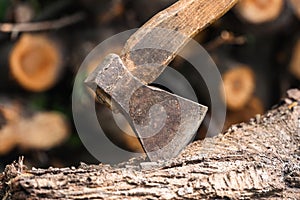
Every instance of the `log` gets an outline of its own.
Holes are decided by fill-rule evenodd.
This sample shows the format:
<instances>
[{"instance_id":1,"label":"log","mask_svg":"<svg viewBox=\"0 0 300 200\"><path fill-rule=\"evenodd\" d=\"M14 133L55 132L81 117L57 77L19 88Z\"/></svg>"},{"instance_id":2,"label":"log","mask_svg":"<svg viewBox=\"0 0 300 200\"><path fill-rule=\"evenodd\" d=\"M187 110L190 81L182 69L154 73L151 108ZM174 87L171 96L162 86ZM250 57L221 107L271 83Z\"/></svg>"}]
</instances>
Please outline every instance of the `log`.
<instances>
[{"instance_id":1,"label":"log","mask_svg":"<svg viewBox=\"0 0 300 200\"><path fill-rule=\"evenodd\" d=\"M16 147L18 147L23 150L35 149L36 150L47 150L57 146L62 143L68 138L69 134L69 125L67 121L63 115L59 113L50 111L36 111L30 110L25 106L16 101L8 100L1 100L0 105L0 119L1 123L0 128L0 155L5 155L9 152Z\"/></svg>"},{"instance_id":2,"label":"log","mask_svg":"<svg viewBox=\"0 0 300 200\"><path fill-rule=\"evenodd\" d=\"M61 144L68 138L69 134L69 126L65 118L62 114L55 112L52 111L48 112L40 112L29 118L25 118L18 123L18 132L19 132L18 136L17 145L22 149L32 149L47 150L52 148Z\"/></svg>"},{"instance_id":3,"label":"log","mask_svg":"<svg viewBox=\"0 0 300 200\"><path fill-rule=\"evenodd\" d=\"M264 108L263 104L260 99L254 96L250 100L241 110L234 111L228 110L226 114L226 118L223 130L227 130L231 125L244 122L248 122L250 119L251 118L256 117L254 116L259 117L259 115L264 113Z\"/></svg>"},{"instance_id":4,"label":"log","mask_svg":"<svg viewBox=\"0 0 300 200\"><path fill-rule=\"evenodd\" d=\"M14 130L14 128L10 126L6 126L8 127L1 127L0 140L0 155L4 155L11 151L14 148L16 144L15 139L16 141L16 134L13 134Z\"/></svg>"},{"instance_id":5,"label":"log","mask_svg":"<svg viewBox=\"0 0 300 200\"><path fill-rule=\"evenodd\" d=\"M13 103L8 104L6 101L8 100L3 100L5 101L0 103L0 112L2 117L1 118L2 120L0 128L0 155L4 155L11 151L16 145L16 141L18 137L17 132L16 126L13 125L18 122L20 118L20 108L19 104Z\"/></svg>"},{"instance_id":6,"label":"log","mask_svg":"<svg viewBox=\"0 0 300 200\"><path fill-rule=\"evenodd\" d=\"M235 9L234 9L238 16L240 16L244 21L249 22L253 24L259 24L274 21L279 17L284 7L284 0L242 0L238 2L238 3L235 7Z\"/></svg>"},{"instance_id":7,"label":"log","mask_svg":"<svg viewBox=\"0 0 300 200\"><path fill-rule=\"evenodd\" d=\"M23 34L14 47L11 52L9 60L10 70L13 76L20 85L30 91L39 92L47 90L56 84L59 78L62 71L62 52L61 47L48 37L44 35L36 34Z\"/></svg>"},{"instance_id":8,"label":"log","mask_svg":"<svg viewBox=\"0 0 300 200\"><path fill-rule=\"evenodd\" d=\"M242 64L236 64L230 63L229 66L225 66L226 70L222 74L224 89L225 90L221 89L221 92L222 96L226 103L228 109L231 110L241 110L249 101L252 97L255 89L255 75L253 71L248 65ZM223 70L225 69L220 69Z\"/></svg>"},{"instance_id":9,"label":"log","mask_svg":"<svg viewBox=\"0 0 300 200\"><path fill-rule=\"evenodd\" d=\"M213 138L209 138L202 141L197 141L188 146L178 157L164 162L151 163L143 162L142 158L132 160L114 167L105 164L93 165L87 165L83 163L77 168L73 167L69 168L27 169L22 159L6 167L5 171L0 177L0 195L5 199L297 199L300 195L300 176L299 155L300 133L299 129L300 103L300 91L295 89L288 92L288 97L278 106L264 115L246 124L245 123L233 126L226 132Z\"/></svg>"},{"instance_id":10,"label":"log","mask_svg":"<svg viewBox=\"0 0 300 200\"><path fill-rule=\"evenodd\" d=\"M289 70L291 74L299 80L300 80L300 39L298 39L295 44L292 54L291 61L290 60Z\"/></svg>"},{"instance_id":11,"label":"log","mask_svg":"<svg viewBox=\"0 0 300 200\"><path fill-rule=\"evenodd\" d=\"M299 20L300 16L300 1L298 0L288 0L288 1L291 5L294 13L297 17Z\"/></svg>"}]
</instances>

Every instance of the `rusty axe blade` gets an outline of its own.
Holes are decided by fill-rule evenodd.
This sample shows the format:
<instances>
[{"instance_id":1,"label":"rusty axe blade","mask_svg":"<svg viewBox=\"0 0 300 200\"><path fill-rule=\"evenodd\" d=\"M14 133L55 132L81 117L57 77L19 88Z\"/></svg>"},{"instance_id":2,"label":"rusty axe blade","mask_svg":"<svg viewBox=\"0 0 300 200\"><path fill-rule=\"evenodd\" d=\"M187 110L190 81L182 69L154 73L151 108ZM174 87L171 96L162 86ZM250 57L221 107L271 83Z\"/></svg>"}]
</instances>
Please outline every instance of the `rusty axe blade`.
<instances>
[{"instance_id":1,"label":"rusty axe blade","mask_svg":"<svg viewBox=\"0 0 300 200\"><path fill-rule=\"evenodd\" d=\"M206 0L180 0L161 12L152 18L130 37L124 47L120 56L114 55L109 55L101 65L87 78L86 83L96 91L97 98L110 107L114 109L114 103L123 113L131 124L140 140L145 151L151 160L165 159L175 156L184 148L191 139L198 128L207 110L206 107L178 96L159 89L147 86L146 84L153 82L163 71L167 65L176 55L181 48L195 35L224 14L238 1L236 0L224 0L220 1ZM152 49L148 44L155 44Z\"/></svg>"},{"instance_id":2,"label":"rusty axe blade","mask_svg":"<svg viewBox=\"0 0 300 200\"><path fill-rule=\"evenodd\" d=\"M124 65L118 55L110 53L92 74L87 78L86 83L93 89L101 88L102 93L104 92L112 102L112 109L117 109L123 113L132 126L141 142L144 149L151 161L171 158L177 155L192 139L207 111L207 107L170 93L160 89L145 85L132 75Z\"/></svg>"}]
</instances>

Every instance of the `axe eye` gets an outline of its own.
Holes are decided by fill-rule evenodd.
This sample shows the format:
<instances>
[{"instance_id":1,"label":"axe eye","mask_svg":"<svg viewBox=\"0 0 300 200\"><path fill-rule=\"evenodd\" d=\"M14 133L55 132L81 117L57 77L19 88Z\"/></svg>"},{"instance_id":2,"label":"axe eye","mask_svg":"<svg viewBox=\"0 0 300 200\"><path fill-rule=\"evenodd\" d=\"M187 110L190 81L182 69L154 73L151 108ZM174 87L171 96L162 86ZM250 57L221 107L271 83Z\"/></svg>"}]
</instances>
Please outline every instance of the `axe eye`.
<instances>
[{"instance_id":1,"label":"axe eye","mask_svg":"<svg viewBox=\"0 0 300 200\"><path fill-rule=\"evenodd\" d=\"M104 92L104 90L97 86L96 93L96 98L99 103L103 104L109 108L110 110L112 106L111 97L108 93Z\"/></svg>"}]
</instances>

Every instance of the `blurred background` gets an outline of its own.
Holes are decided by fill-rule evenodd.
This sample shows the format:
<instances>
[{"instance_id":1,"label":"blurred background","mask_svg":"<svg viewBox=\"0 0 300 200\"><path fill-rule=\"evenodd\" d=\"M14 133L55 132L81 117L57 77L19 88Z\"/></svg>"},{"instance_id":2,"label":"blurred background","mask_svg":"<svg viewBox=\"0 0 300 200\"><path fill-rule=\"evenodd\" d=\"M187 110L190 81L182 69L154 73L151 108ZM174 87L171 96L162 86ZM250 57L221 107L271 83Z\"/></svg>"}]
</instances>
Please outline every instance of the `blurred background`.
<instances>
[{"instance_id":1,"label":"blurred background","mask_svg":"<svg viewBox=\"0 0 300 200\"><path fill-rule=\"evenodd\" d=\"M0 172L4 170L5 165L17 159L19 155L24 155L27 166L44 167L52 166L59 167L77 165L81 162L91 163L99 162L89 154L80 141L73 123L71 95L75 76L81 64L90 51L104 40L122 31L139 27L155 14L175 2L174 0L66 0L62 1L54 0L0 0ZM227 107L227 112L224 130L233 124L241 122L248 122L251 118L263 113L277 103L288 88L300 87L300 0L241 0L238 4L224 16L199 34L195 38L210 54L217 65L224 81L224 92L220 91L224 103ZM131 151L142 151L137 139L123 135L119 135L119 131L111 121L108 109L101 105L96 105L98 115L104 122L109 138L117 144ZM200 103L210 106L210 100L206 86L201 77L194 77L192 68L184 59L177 57L170 65L186 76L195 90ZM206 119L199 130L196 139L203 139L206 135L210 137L218 133L206 133L207 125L212 119L209 112Z\"/></svg>"}]
</instances>

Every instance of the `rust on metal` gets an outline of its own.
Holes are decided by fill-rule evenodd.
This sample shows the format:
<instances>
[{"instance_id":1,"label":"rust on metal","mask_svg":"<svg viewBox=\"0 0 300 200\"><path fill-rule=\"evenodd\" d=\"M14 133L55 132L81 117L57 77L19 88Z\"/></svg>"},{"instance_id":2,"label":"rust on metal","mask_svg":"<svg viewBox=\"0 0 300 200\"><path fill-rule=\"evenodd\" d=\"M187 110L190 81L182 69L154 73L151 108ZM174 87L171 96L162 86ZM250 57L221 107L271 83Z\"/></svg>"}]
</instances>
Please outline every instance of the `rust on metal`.
<instances>
[{"instance_id":1,"label":"rust on metal","mask_svg":"<svg viewBox=\"0 0 300 200\"><path fill-rule=\"evenodd\" d=\"M87 78L86 82L91 88L95 90L99 101L107 105L113 110L117 110L123 114L132 126L144 149L148 157L153 161L161 159L167 159L176 156L190 142L201 123L207 111L207 107L183 98L160 89L146 85L152 82L162 73L166 66L176 55L181 48L188 43L190 39L229 10L238 0L222 0L218 1L208 0L180 0L156 15L146 23L130 37L124 47L120 56L113 54L108 55L92 74Z\"/></svg>"},{"instance_id":2,"label":"rust on metal","mask_svg":"<svg viewBox=\"0 0 300 200\"><path fill-rule=\"evenodd\" d=\"M91 75L87 78L86 83L92 88L102 92L96 92L98 100L103 102L111 101L112 109L121 112L131 124L148 156L151 160L168 159L175 156L190 142L204 117L207 110L207 107L160 89L145 85L133 76L128 70L118 55L110 53Z\"/></svg>"}]
</instances>

